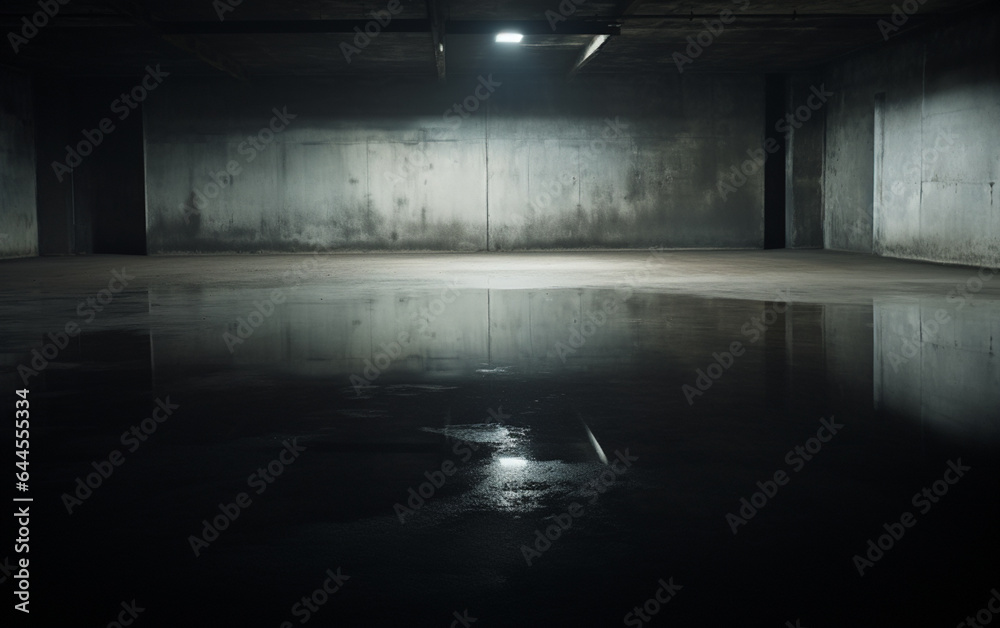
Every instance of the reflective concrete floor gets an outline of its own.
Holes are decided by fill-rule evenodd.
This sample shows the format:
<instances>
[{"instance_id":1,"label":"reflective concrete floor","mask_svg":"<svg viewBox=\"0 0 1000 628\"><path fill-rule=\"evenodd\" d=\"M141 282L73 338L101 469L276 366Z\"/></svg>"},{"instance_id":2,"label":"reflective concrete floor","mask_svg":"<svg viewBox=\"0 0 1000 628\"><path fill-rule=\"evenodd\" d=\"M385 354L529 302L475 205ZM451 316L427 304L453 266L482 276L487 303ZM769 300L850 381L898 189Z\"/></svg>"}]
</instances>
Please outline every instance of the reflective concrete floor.
<instances>
[{"instance_id":1,"label":"reflective concrete floor","mask_svg":"<svg viewBox=\"0 0 1000 628\"><path fill-rule=\"evenodd\" d=\"M953 626L999 605L1000 279L992 270L931 265L824 251L667 252L589 253L51 258L0 262L2 391L13 409L16 389L30 390L30 479L27 493L31 501L30 575L31 625L38 626L334 626L853 626ZM10 601L17 555L6 538L2 584Z\"/></svg>"}]
</instances>

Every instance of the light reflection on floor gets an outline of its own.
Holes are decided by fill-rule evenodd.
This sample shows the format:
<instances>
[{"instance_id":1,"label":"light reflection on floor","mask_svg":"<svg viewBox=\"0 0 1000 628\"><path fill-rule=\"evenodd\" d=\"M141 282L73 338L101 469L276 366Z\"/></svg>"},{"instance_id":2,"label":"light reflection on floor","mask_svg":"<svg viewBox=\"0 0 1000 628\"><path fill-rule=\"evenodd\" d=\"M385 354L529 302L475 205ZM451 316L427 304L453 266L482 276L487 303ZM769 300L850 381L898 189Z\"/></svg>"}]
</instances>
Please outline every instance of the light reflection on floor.
<instances>
[{"instance_id":1,"label":"light reflection on floor","mask_svg":"<svg viewBox=\"0 0 1000 628\"><path fill-rule=\"evenodd\" d=\"M1000 417L1000 303L985 296L959 311L942 296L872 298L868 303L795 301L754 341L741 330L774 302L649 292L635 292L599 325L589 315L615 294L614 289L465 289L430 321L412 315L431 308L439 290L391 290L341 297L330 286L299 286L232 353L221 338L271 287L192 291L155 286L126 295L35 380L40 489L50 496L39 505L39 585L61 593L63 620L81 617L97 624L124 597L141 599L151 609L143 621L151 625L279 625L293 602L318 586L326 569L340 567L352 578L309 623L316 626L445 626L455 610L469 609L482 626L614 626L670 576L685 587L655 620L669 626L699 623L780 626L801 617L804 625L952 625L980 605L996 582ZM70 516L59 497L119 442L122 431L148 415L154 399L168 395L181 408ZM861 578L851 559L958 456L974 469ZM197 560L187 539L248 483L245 478L295 437L306 450ZM77 302L53 297L32 316L17 315L1 348L8 365L21 363ZM820 419L833 415L846 426L798 471L789 467L785 454L817 433ZM790 477L734 536L726 518L780 469ZM683 391L736 340L746 349L690 403ZM948 307L952 320L928 335L922 322ZM538 535L554 526L559 537L538 550ZM915 351L904 347L924 327ZM538 551L528 566L524 547Z\"/></svg>"}]
</instances>

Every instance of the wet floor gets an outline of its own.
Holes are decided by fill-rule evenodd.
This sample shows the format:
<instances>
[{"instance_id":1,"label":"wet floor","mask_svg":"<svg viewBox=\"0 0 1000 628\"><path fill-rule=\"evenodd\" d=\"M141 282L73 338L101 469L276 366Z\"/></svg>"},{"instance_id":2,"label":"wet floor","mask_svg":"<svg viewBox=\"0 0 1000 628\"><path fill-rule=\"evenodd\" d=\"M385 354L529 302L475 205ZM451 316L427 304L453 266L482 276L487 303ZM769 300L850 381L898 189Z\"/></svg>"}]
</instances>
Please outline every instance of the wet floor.
<instances>
[{"instance_id":1,"label":"wet floor","mask_svg":"<svg viewBox=\"0 0 1000 628\"><path fill-rule=\"evenodd\" d=\"M691 626L698 625L809 626L955 625L987 608L999 585L1000 459L1000 282L989 269L951 268L814 252L797 256L754 252L685 254L586 256L577 270L564 264L574 256L382 256L366 268L350 257L252 258L253 270L233 271L234 258L38 260L0 263L3 386L13 408L17 388L30 390L31 626L104 626L123 619L140 626ZM24 555L8 551L3 588L19 586L9 569Z\"/></svg>"}]
</instances>

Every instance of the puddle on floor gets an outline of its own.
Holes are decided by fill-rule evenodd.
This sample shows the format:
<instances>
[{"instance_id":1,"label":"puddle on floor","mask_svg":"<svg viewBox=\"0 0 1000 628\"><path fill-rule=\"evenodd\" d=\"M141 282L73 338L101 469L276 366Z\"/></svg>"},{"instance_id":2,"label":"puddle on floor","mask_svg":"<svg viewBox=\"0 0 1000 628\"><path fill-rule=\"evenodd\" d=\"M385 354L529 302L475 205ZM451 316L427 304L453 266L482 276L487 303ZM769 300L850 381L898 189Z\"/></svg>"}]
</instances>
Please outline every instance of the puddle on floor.
<instances>
[{"instance_id":1,"label":"puddle on floor","mask_svg":"<svg viewBox=\"0 0 1000 628\"><path fill-rule=\"evenodd\" d=\"M298 288L281 291L160 288L127 295L54 352L48 335L75 318L73 301L47 300L44 312L10 318L0 349L12 391L20 364L38 372L30 377L36 510L38 600L56 620L105 625L122 599L141 601L148 625L282 625L299 599L321 586L328 568L351 576L310 621L315 626L448 626L464 608L484 626L616 626L657 592L661 578L684 586L654 620L667 624L836 625L952 625L982 606L996 581L1000 418L1000 304L985 299L961 309L943 299L878 299L867 305L766 302L602 290L466 290L338 296L336 290ZM917 521L860 575L856 560L908 510ZM245 492L252 502L196 555L191 541ZM125 461L88 493L77 486L117 449ZM953 483L940 481L957 460L972 469ZM935 501L918 499L923 488L947 491ZM53 355L33 369L33 349Z\"/></svg>"}]
</instances>

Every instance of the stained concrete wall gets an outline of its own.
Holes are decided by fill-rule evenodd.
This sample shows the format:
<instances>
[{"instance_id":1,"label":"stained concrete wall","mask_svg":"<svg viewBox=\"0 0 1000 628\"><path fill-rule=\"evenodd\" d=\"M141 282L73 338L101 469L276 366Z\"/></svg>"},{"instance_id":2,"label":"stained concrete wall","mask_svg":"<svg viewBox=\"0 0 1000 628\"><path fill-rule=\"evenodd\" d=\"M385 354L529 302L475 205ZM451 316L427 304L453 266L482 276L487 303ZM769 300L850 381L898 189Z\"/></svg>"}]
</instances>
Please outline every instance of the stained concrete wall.
<instances>
[{"instance_id":1,"label":"stained concrete wall","mask_svg":"<svg viewBox=\"0 0 1000 628\"><path fill-rule=\"evenodd\" d=\"M747 150L759 149L764 141L760 124L763 114L763 76L706 75L688 78L674 77L660 79L659 90L635 93L629 80L618 82L596 79L565 85L549 80L499 93L490 114L490 248L605 247L761 247L763 242L763 169L752 175L746 183L723 198L718 186L733 169L748 160Z\"/></svg>"},{"instance_id":2,"label":"stained concrete wall","mask_svg":"<svg viewBox=\"0 0 1000 628\"><path fill-rule=\"evenodd\" d=\"M973 21L949 25L927 35L889 43L829 67L826 76L828 88L836 92L827 112L826 162L824 172L826 248L871 252L888 256L941 262L1000 265L1000 200L994 186L1000 177L1000 18L995 10ZM876 117L878 99L885 101Z\"/></svg>"},{"instance_id":3,"label":"stained concrete wall","mask_svg":"<svg viewBox=\"0 0 1000 628\"><path fill-rule=\"evenodd\" d=\"M249 84L176 78L164 83L145 106L148 245L151 253L363 249L490 250L561 247L761 247L763 242L763 174L759 171L723 199L718 182L762 145L763 76L717 75L579 79L569 83L538 77L493 75L489 77L451 77L445 86L416 80L309 83L276 80ZM285 107L294 116L280 132L263 131Z\"/></svg>"},{"instance_id":4,"label":"stained concrete wall","mask_svg":"<svg viewBox=\"0 0 1000 628\"><path fill-rule=\"evenodd\" d=\"M785 186L786 246L790 248L823 248L823 193L825 118L826 106L808 112L808 120L804 114L801 121L796 116L797 125L787 124L786 143ZM821 74L793 73L787 78L787 112L793 115L805 111L811 98L816 102L813 89L822 87L824 83Z\"/></svg>"},{"instance_id":5,"label":"stained concrete wall","mask_svg":"<svg viewBox=\"0 0 1000 628\"><path fill-rule=\"evenodd\" d=\"M38 254L38 235L36 217L36 205L34 120L32 114L32 103L30 83L26 76L0 67L0 258L34 256Z\"/></svg>"}]
</instances>

